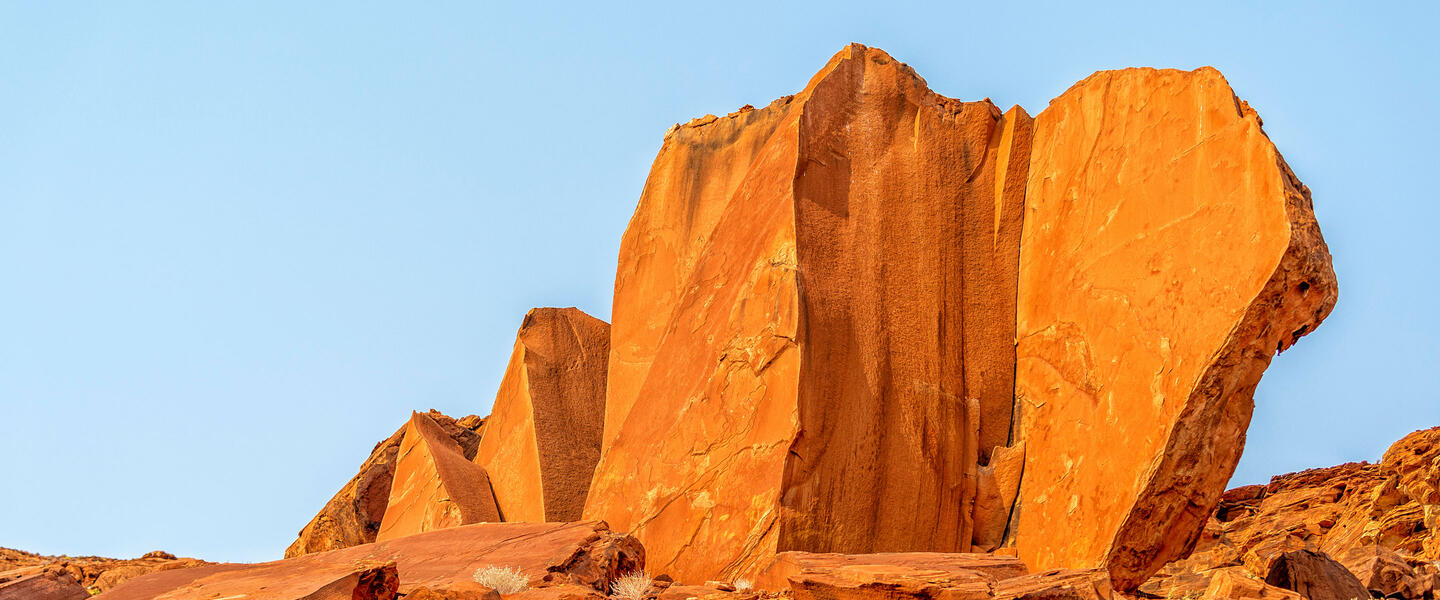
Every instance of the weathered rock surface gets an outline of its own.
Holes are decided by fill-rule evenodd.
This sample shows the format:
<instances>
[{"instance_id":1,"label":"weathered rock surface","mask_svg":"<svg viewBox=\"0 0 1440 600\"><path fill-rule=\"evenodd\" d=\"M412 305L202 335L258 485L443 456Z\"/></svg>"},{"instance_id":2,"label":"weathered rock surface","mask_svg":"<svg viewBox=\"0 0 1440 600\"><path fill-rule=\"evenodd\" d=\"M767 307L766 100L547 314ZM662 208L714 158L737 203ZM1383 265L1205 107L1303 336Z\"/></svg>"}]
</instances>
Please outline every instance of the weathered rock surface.
<instances>
[{"instance_id":1,"label":"weathered rock surface","mask_svg":"<svg viewBox=\"0 0 1440 600\"><path fill-rule=\"evenodd\" d=\"M393 562L398 593L408 593L423 587L433 590L449 589L462 582L470 582L476 569L491 565L515 567L530 578L532 586L575 584L593 589L605 589L619 574L644 567L644 550L633 537L611 532L603 523L486 523L441 529L401 538L252 565L218 565L157 573L133 579L100 596L106 600L183 600L246 595L250 598L263 598L282 589L292 599L355 575L355 585L387 589L389 576L382 573L365 578L367 570Z\"/></svg>"},{"instance_id":2,"label":"weathered rock surface","mask_svg":"<svg viewBox=\"0 0 1440 600\"><path fill-rule=\"evenodd\" d=\"M876 577L893 575L931 580L952 576L968 582L976 576L986 581L1014 578L1028 573L1026 566L1015 557L975 553L936 553L918 552L859 554L815 553L791 551L781 553L753 580L756 587L766 590L781 590L787 588L792 579L812 577L848 578L852 581L877 581Z\"/></svg>"},{"instance_id":3,"label":"weathered rock surface","mask_svg":"<svg viewBox=\"0 0 1440 600\"><path fill-rule=\"evenodd\" d=\"M500 515L508 522L574 521L580 518L601 445L605 414L606 366L610 355L609 325L574 308L539 308L529 311L521 325L510 360L474 460L489 473Z\"/></svg>"},{"instance_id":4,"label":"weathered rock surface","mask_svg":"<svg viewBox=\"0 0 1440 600\"><path fill-rule=\"evenodd\" d=\"M68 572L57 568L49 568L36 573L26 575L0 583L0 600L83 600L91 597L85 587Z\"/></svg>"},{"instance_id":5,"label":"weathered rock surface","mask_svg":"<svg viewBox=\"0 0 1440 600\"><path fill-rule=\"evenodd\" d=\"M1424 521L1423 499L1430 488L1423 482L1440 480L1440 427L1414 432L1393 444L1379 464L1352 463L1273 477L1269 484L1236 488L1226 492L1191 557L1170 564L1140 589L1153 595L1170 596L1168 589L1218 567L1239 569L1250 577L1266 578L1284 554L1299 551L1323 552L1346 567L1373 594L1411 598L1435 596L1440 582L1431 578L1440 556L1428 549L1436 547L1437 529Z\"/></svg>"},{"instance_id":6,"label":"weathered rock surface","mask_svg":"<svg viewBox=\"0 0 1440 600\"><path fill-rule=\"evenodd\" d=\"M347 547L375 541L387 506L394 475L394 467L404 431L404 427L376 445L357 473L321 510L301 531L298 538L285 552L286 557ZM427 415L444 429L461 449L462 453L467 459L474 456L484 425L484 420L472 415L458 421L431 409Z\"/></svg>"},{"instance_id":7,"label":"weathered rock surface","mask_svg":"<svg viewBox=\"0 0 1440 600\"><path fill-rule=\"evenodd\" d=\"M414 413L405 428L395 461L394 477L385 511L376 538L377 542L437 529L475 523L501 521L489 479L484 468L466 459L461 448L436 421L426 414Z\"/></svg>"},{"instance_id":8,"label":"weathered rock surface","mask_svg":"<svg viewBox=\"0 0 1440 600\"><path fill-rule=\"evenodd\" d=\"M82 590L105 591L129 579L157 571L187 568L210 564L204 561L192 558L178 558L166 552L154 551L135 559L120 559L90 556L82 557L58 556L46 556L0 547L0 584L37 574L49 572L67 574L80 585Z\"/></svg>"},{"instance_id":9,"label":"weathered rock surface","mask_svg":"<svg viewBox=\"0 0 1440 600\"><path fill-rule=\"evenodd\" d=\"M1352 600L1368 596L1369 592L1356 576L1346 569L1346 567L1324 553L1310 550L1296 550L1282 555L1274 561L1265 580L1266 584L1294 591L1309 600Z\"/></svg>"},{"instance_id":10,"label":"weathered rock surface","mask_svg":"<svg viewBox=\"0 0 1440 600\"><path fill-rule=\"evenodd\" d=\"M978 462L996 445L1007 445L1010 428L1014 274L1030 120L1019 108L1005 114L988 102L959 102L932 93L912 70L880 51L854 45L837 54L803 91L761 109L696 120L669 133L623 243L617 279L604 450L584 514L632 531L645 543L655 568L691 582L755 573L778 551L969 550Z\"/></svg>"},{"instance_id":11,"label":"weathered rock surface","mask_svg":"<svg viewBox=\"0 0 1440 600\"><path fill-rule=\"evenodd\" d=\"M1191 71L1132 69L1096 73L1065 92L1036 117L1020 255L1015 392L1020 418L1016 438L1027 443L1024 470L1011 536L1023 559L1037 568L1107 566L1117 589L1131 590L1168 561L1185 555L1193 547L1239 458L1253 407L1252 393L1271 357L1317 326L1335 304L1336 284L1328 253L1313 215L1309 190L1297 180L1263 132L1259 118L1212 68Z\"/></svg>"}]
</instances>

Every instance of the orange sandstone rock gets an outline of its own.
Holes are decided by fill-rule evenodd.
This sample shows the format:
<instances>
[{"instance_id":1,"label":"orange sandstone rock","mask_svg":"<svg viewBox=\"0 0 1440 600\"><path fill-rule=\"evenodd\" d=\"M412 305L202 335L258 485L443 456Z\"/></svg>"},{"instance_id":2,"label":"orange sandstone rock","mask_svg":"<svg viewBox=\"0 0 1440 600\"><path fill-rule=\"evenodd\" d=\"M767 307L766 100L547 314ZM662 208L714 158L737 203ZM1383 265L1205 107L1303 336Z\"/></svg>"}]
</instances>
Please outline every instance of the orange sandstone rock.
<instances>
[{"instance_id":1,"label":"orange sandstone rock","mask_svg":"<svg viewBox=\"0 0 1440 600\"><path fill-rule=\"evenodd\" d=\"M553 585L567 588L576 585L596 590L608 589L609 583L620 574L644 567L644 550L633 537L612 532L602 522L569 523L486 523L454 527L321 553L314 553L277 561L247 565L215 565L154 573L131 580L100 596L103 600L195 600L233 597L294 599L376 565L391 562L398 578L395 589L403 595L424 588L432 591L469 588L476 570L489 565L515 567L528 577L532 586ZM375 579L355 578L356 586Z\"/></svg>"},{"instance_id":2,"label":"orange sandstone rock","mask_svg":"<svg viewBox=\"0 0 1440 600\"><path fill-rule=\"evenodd\" d=\"M817 553L791 551L780 553L756 578L753 583L760 589L772 591L786 589L792 580L814 577L840 578L855 582L875 582L891 577L933 583L941 580L966 581L994 581L1027 575L1026 566L1014 557L976 553L940 553L916 552L859 554Z\"/></svg>"},{"instance_id":3,"label":"orange sandstone rock","mask_svg":"<svg viewBox=\"0 0 1440 600\"><path fill-rule=\"evenodd\" d=\"M1134 69L1098 73L1073 86L1036 117L1020 249L1016 384L1017 438L1026 443L1024 472L1011 535L1022 559L1035 568L1106 566L1117 589L1132 590L1168 561L1190 552L1238 460L1253 407L1252 392L1271 357L1317 326L1335 304L1336 283L1306 187L1298 181L1262 131L1259 116L1235 96L1219 72L1204 68L1194 71Z\"/></svg>"},{"instance_id":4,"label":"orange sandstone rock","mask_svg":"<svg viewBox=\"0 0 1440 600\"><path fill-rule=\"evenodd\" d=\"M473 460L488 472L500 513L506 521L568 521L579 520L600 450L605 410L606 365L609 357L609 325L576 309L538 308L526 314L483 437Z\"/></svg>"},{"instance_id":5,"label":"orange sandstone rock","mask_svg":"<svg viewBox=\"0 0 1440 600\"><path fill-rule=\"evenodd\" d=\"M388 503L396 459L405 428L403 427L376 445L357 473L321 510L300 532L298 538L285 552L286 557L347 547L375 541ZM457 421L432 409L427 413L457 444L466 458L473 457L480 440L485 420L472 415Z\"/></svg>"},{"instance_id":6,"label":"orange sandstone rock","mask_svg":"<svg viewBox=\"0 0 1440 600\"><path fill-rule=\"evenodd\" d=\"M377 541L392 539L436 529L481 522L497 522L501 520L488 477L483 467L466 460L460 447L435 420L425 414L415 412L405 428L395 464L395 474L384 515L376 537Z\"/></svg>"},{"instance_id":7,"label":"orange sandstone rock","mask_svg":"<svg viewBox=\"0 0 1440 600\"><path fill-rule=\"evenodd\" d=\"M779 550L859 553L894 550L968 551L977 470L992 448L1009 444L1015 273L1030 120L1018 107L1005 114L988 102L961 102L934 94L912 70L880 51L853 44L835 56L801 93L761 109L693 122L669 133L623 241L617 276L604 448L584 513L632 532L645 543L654 570L691 582L757 572Z\"/></svg>"}]
</instances>

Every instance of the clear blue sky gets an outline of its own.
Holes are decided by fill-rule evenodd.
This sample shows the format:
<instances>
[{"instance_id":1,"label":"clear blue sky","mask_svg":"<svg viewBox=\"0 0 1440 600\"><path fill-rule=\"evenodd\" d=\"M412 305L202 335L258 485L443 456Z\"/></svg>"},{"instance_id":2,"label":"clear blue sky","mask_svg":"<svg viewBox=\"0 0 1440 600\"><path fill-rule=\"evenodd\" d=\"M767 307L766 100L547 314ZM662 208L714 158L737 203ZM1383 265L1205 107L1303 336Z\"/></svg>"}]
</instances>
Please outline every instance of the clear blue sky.
<instances>
[{"instance_id":1,"label":"clear blue sky","mask_svg":"<svg viewBox=\"0 0 1440 600\"><path fill-rule=\"evenodd\" d=\"M1340 304L1322 328L1275 361L1264 380L1237 485L1295 469L1377 457L1389 443L1412 429L1440 424L1440 338L1436 180L1440 80L1437 9L1426 3L1370 8L1305 3L1161 8L1169 3L939 6L833 2L814 7L774 2L706 4L404 3L0 3L0 424L0 545L43 552L134 556L154 548L216 560L276 559L317 509L352 475L374 443L399 427L412 409L436 408L454 415L488 412L520 320L530 306L575 306L608 320L618 243L665 130L673 123L793 93L846 42L874 44L913 66L942 94L1040 111L1052 97L1095 70L1128 66L1218 67L1262 115L1268 132L1313 193L1341 286Z\"/></svg>"}]
</instances>

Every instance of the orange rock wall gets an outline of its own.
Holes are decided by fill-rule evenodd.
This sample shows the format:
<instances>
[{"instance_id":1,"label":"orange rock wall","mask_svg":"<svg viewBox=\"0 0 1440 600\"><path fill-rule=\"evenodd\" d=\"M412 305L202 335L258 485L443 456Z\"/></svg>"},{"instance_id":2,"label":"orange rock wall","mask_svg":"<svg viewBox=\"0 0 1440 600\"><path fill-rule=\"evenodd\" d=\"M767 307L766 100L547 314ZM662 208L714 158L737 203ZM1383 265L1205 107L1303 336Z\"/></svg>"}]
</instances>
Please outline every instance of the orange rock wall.
<instances>
[{"instance_id":1,"label":"orange rock wall","mask_svg":"<svg viewBox=\"0 0 1440 600\"><path fill-rule=\"evenodd\" d=\"M585 514L634 533L646 544L650 567L688 581L755 572L777 551L969 550L969 518L982 435L996 446L1008 442L1011 335L1015 250L1020 198L1029 121L1019 110L1005 117L989 102L963 103L936 95L907 67L879 51L854 45L837 55L801 93L762 110L699 120L670 133L625 239L617 275L605 451L596 472ZM670 227L688 232L678 250L649 240ZM1002 335L1001 343L966 346L968 324L971 336ZM716 187L674 186L676 164L694 170L677 179ZM705 218L667 222L678 215L715 215L705 236ZM956 213L982 224L962 225Z\"/></svg>"},{"instance_id":2,"label":"orange rock wall","mask_svg":"<svg viewBox=\"0 0 1440 600\"><path fill-rule=\"evenodd\" d=\"M499 511L506 522L578 521L600 451L605 412L606 366L609 355L609 325L574 308L537 308L527 314L518 333L516 343L483 437L473 460L489 473Z\"/></svg>"},{"instance_id":3,"label":"orange rock wall","mask_svg":"<svg viewBox=\"0 0 1440 600\"><path fill-rule=\"evenodd\" d=\"M1206 68L1195 71L1140 69L1096 73L1057 98L1036 119L1020 259L1016 393L1026 460L1012 536L1023 560L1037 568L1107 565L1118 589L1132 589L1166 562L1189 552L1237 463L1253 406L1251 395L1272 355L1318 325L1335 303L1336 287L1327 252L1312 213L1308 190L1296 180L1260 127L1259 117L1235 96L1219 72Z\"/></svg>"}]
</instances>

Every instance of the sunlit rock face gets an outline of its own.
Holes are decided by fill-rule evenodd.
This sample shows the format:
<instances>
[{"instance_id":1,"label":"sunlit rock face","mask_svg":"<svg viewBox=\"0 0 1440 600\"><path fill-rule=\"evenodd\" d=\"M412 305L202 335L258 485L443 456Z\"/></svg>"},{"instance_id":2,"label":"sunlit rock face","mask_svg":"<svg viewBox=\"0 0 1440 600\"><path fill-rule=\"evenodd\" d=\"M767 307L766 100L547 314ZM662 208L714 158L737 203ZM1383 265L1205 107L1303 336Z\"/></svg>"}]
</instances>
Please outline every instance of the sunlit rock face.
<instances>
[{"instance_id":1,"label":"sunlit rock face","mask_svg":"<svg viewBox=\"0 0 1440 600\"><path fill-rule=\"evenodd\" d=\"M1023 109L953 100L932 92L911 69L879 50L853 44L840 52L798 93L760 108L698 119L669 131L621 245L611 330L602 450L583 514L634 533L646 545L652 570L695 581L758 573L777 552L969 551L1011 547L1034 569L1104 567L1118 589L1129 590L1193 545L1239 457L1256 383L1271 357L1319 324L1336 301L1334 274L1305 189L1261 131L1259 119L1212 68L1189 72L1140 69L1098 73L1065 92L1033 120Z\"/></svg>"}]
</instances>

